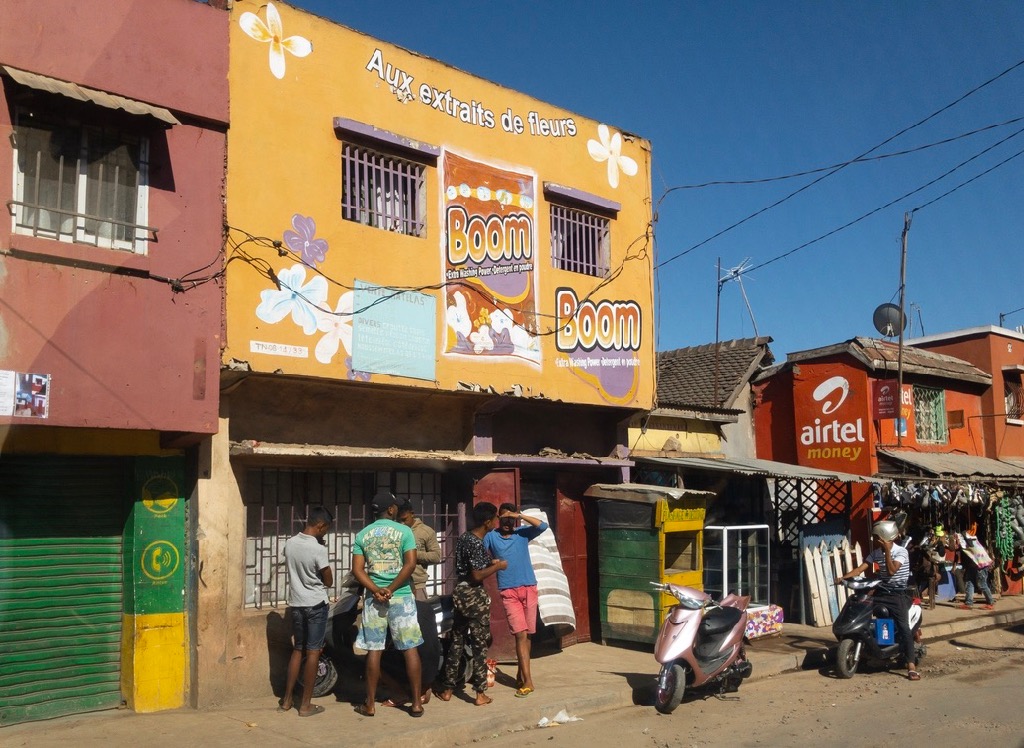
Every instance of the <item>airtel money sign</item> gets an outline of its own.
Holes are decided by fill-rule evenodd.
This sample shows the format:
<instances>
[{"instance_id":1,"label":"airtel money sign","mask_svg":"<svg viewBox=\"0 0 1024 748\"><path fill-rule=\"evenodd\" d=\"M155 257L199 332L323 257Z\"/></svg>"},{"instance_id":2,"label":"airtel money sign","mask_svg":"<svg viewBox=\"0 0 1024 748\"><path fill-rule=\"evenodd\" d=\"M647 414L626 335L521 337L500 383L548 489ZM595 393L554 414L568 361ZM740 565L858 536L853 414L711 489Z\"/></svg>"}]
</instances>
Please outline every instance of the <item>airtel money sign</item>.
<instances>
[{"instance_id":1,"label":"airtel money sign","mask_svg":"<svg viewBox=\"0 0 1024 748\"><path fill-rule=\"evenodd\" d=\"M799 382L795 392L796 418L799 460L801 464L850 471L867 453L868 444L866 434L866 405L863 392L854 392L847 376L835 375L820 381L813 379Z\"/></svg>"}]
</instances>

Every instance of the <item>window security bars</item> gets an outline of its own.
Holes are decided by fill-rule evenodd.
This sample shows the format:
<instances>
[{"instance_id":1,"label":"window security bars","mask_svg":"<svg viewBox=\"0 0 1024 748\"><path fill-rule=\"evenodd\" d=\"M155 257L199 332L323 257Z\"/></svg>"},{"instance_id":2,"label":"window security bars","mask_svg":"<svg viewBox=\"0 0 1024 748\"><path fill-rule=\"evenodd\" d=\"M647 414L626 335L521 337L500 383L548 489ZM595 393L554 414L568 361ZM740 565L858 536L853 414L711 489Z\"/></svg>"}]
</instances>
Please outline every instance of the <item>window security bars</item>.
<instances>
[{"instance_id":1,"label":"window security bars","mask_svg":"<svg viewBox=\"0 0 1024 748\"><path fill-rule=\"evenodd\" d=\"M145 251L147 238L157 230L143 224L146 213L146 190L148 170L147 139L116 130L65 123L22 115L15 129L16 159L16 199L8 202L17 232L63 241L140 253Z\"/></svg>"},{"instance_id":2,"label":"window security bars","mask_svg":"<svg viewBox=\"0 0 1024 748\"><path fill-rule=\"evenodd\" d=\"M915 385L913 389L915 428L915 439L921 443L947 443L948 435L943 390Z\"/></svg>"},{"instance_id":3,"label":"window security bars","mask_svg":"<svg viewBox=\"0 0 1024 748\"><path fill-rule=\"evenodd\" d=\"M248 608L283 607L287 602L287 575L283 551L285 541L303 528L309 506L323 505L335 515L334 525L326 537L329 558L335 582L331 597L339 595L341 581L351 569L352 548L356 534L371 520L369 506L378 486L389 487L400 501L409 500L424 523L436 531L441 549L442 563L428 567L427 595L448 594L454 587L454 543L466 524L464 509L454 500L442 499L441 476L435 473L398 471L391 472L310 470L279 468L254 468L247 472L243 496L246 508L246 534L244 584L244 606Z\"/></svg>"},{"instance_id":4,"label":"window security bars","mask_svg":"<svg viewBox=\"0 0 1024 748\"><path fill-rule=\"evenodd\" d=\"M609 269L610 250L609 245L610 222L607 218L554 204L550 208L550 224L552 265L556 268L598 277L604 277Z\"/></svg>"},{"instance_id":5,"label":"window security bars","mask_svg":"<svg viewBox=\"0 0 1024 748\"><path fill-rule=\"evenodd\" d=\"M1024 387L1021 382L1017 382L1006 380L1004 382L1005 398L1005 412L1007 420L1024 420Z\"/></svg>"},{"instance_id":6,"label":"window security bars","mask_svg":"<svg viewBox=\"0 0 1024 748\"><path fill-rule=\"evenodd\" d=\"M343 148L343 180L342 213L343 219L409 236L424 237L426 228L424 167L420 164L385 155L375 151L346 143Z\"/></svg>"}]
</instances>

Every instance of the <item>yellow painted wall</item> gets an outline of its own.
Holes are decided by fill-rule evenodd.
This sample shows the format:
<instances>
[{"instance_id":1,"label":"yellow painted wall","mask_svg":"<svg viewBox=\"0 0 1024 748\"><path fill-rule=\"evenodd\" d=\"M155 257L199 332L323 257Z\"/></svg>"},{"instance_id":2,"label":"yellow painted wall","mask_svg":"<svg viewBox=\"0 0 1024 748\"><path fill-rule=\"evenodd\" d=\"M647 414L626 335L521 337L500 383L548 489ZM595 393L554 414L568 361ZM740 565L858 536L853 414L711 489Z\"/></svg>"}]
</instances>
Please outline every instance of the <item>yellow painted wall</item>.
<instances>
[{"instance_id":1,"label":"yellow painted wall","mask_svg":"<svg viewBox=\"0 0 1024 748\"><path fill-rule=\"evenodd\" d=\"M188 662L188 635L185 613L124 615L122 631L122 692L129 708L137 712L150 712L181 707L185 705L187 680L186 669Z\"/></svg>"},{"instance_id":2,"label":"yellow painted wall","mask_svg":"<svg viewBox=\"0 0 1024 748\"><path fill-rule=\"evenodd\" d=\"M390 288L418 289L435 318L418 340L430 340L430 376L374 372L368 378L375 383L453 390L460 381L505 393L519 386L523 394L583 403L651 406L654 392L653 273L650 241L650 144L644 140L285 5L242 0L233 4L230 43L231 127L228 138L227 204L229 229L226 359L246 360L255 370L340 379L353 378L351 317L329 312L351 310L353 296L346 296L357 280ZM474 162L484 171L520 180L534 227L528 278L535 300L535 336L522 344L528 355L495 355L485 345L499 330L501 304L475 296L469 353L452 353L459 311L450 286L446 289L445 167L456 155ZM444 156L426 169L427 236L411 237L342 220L342 143L332 125L339 116L442 148ZM542 186L547 181L622 204L611 225L611 271L607 280L551 267L549 208ZM581 350L574 330L572 299L587 299L583 313L614 322L635 311L640 317L639 334L625 348L615 335L605 338L608 350ZM312 217L316 229L307 237L327 242L323 260L302 264L285 234ZM447 92L461 101L479 103L462 119L434 106L435 94ZM530 134L530 115L558 121L564 136ZM284 46L254 38L279 15ZM287 290L292 287L321 309L282 315L273 310L306 303ZM511 117L521 116L523 132L508 132L502 121L516 129ZM567 302L559 316L555 298L560 287ZM337 352L330 355L332 341L341 338Z\"/></svg>"},{"instance_id":3,"label":"yellow painted wall","mask_svg":"<svg viewBox=\"0 0 1024 748\"><path fill-rule=\"evenodd\" d=\"M713 425L697 421L687 421L685 425L680 424L673 428L663 427L659 428L648 426L645 431L638 427L630 427L628 431L628 442L633 453L644 452L664 452L666 441L674 438L679 444L678 452L706 454L716 454L721 452L722 440Z\"/></svg>"}]
</instances>

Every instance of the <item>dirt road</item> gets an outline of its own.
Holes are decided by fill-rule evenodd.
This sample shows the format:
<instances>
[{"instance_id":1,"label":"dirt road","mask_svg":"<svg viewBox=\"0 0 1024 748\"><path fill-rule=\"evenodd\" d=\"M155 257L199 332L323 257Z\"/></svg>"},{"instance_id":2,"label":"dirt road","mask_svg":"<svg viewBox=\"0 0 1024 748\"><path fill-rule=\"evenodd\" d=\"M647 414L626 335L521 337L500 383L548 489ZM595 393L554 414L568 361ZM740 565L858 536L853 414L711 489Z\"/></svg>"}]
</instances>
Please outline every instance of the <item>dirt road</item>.
<instances>
[{"instance_id":1,"label":"dirt road","mask_svg":"<svg viewBox=\"0 0 1024 748\"><path fill-rule=\"evenodd\" d=\"M497 736L476 743L486 748L542 746L554 748L681 748L691 746L868 746L950 748L974 745L989 748L1024 748L1024 627L1007 630L995 630L930 645L927 657L919 665L923 678L918 682L908 682L901 671L859 673L850 680L839 679L827 671L790 674L743 685L738 694L723 700L690 693L672 716L659 715L652 706L638 706L588 717L582 721Z\"/></svg>"}]
</instances>

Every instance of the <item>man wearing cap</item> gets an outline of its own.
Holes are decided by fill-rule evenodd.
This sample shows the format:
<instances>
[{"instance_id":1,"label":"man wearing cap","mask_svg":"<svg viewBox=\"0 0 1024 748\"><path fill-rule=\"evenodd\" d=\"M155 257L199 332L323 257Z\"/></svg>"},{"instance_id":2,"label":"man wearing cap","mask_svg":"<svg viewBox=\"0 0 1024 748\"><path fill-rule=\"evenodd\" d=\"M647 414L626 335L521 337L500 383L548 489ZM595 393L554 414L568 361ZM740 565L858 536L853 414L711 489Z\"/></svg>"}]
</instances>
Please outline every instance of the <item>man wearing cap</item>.
<instances>
[{"instance_id":1,"label":"man wearing cap","mask_svg":"<svg viewBox=\"0 0 1024 748\"><path fill-rule=\"evenodd\" d=\"M895 542L900 533L895 521L886 520L875 523L871 529L875 547L862 564L836 579L836 585L841 584L842 580L858 576L876 564L881 582L874 595L874 602L887 604L893 610L894 620L906 662L908 680L918 681L921 677L916 668L916 651L909 621L910 600L906 590L910 577L910 562L908 550Z\"/></svg>"},{"instance_id":2,"label":"man wearing cap","mask_svg":"<svg viewBox=\"0 0 1024 748\"><path fill-rule=\"evenodd\" d=\"M376 520L357 534L353 548L353 574L366 591L360 629L355 646L367 651L366 666L367 693L365 702L355 710L364 717L374 717L376 690L380 679L381 659L389 629L396 649L403 651L411 696L410 716L422 717L421 664L418 648L423 642L410 580L417 563L415 538L410 528L396 521L399 503L391 492L382 488L374 497L371 511Z\"/></svg>"}]
</instances>

